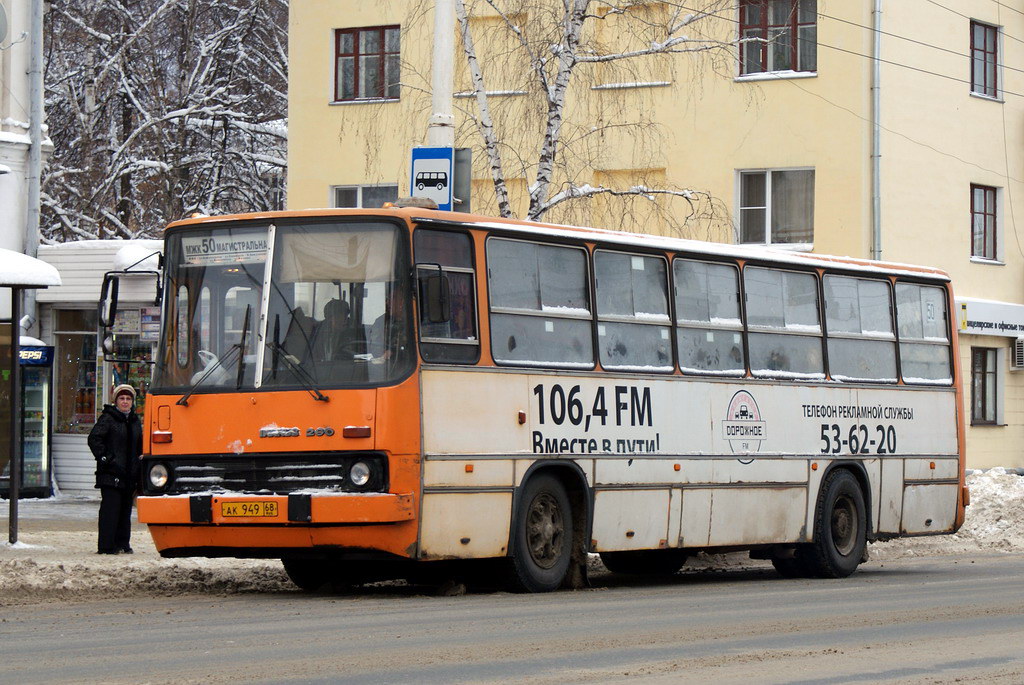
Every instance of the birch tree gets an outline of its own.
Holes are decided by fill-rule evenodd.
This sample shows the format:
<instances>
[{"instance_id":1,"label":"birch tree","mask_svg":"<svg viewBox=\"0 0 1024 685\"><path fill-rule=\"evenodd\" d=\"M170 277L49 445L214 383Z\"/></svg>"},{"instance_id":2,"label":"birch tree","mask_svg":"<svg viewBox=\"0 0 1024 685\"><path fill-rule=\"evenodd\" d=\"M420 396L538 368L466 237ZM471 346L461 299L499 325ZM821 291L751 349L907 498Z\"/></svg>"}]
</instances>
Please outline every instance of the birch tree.
<instances>
[{"instance_id":1,"label":"birch tree","mask_svg":"<svg viewBox=\"0 0 1024 685\"><path fill-rule=\"evenodd\" d=\"M287 0L53 0L48 13L45 80L47 121L55 149L43 176L42 238L51 242L85 238L130 238L157 234L165 224L195 212L214 213L276 209L282 205L287 133Z\"/></svg>"},{"instance_id":2,"label":"birch tree","mask_svg":"<svg viewBox=\"0 0 1024 685\"><path fill-rule=\"evenodd\" d=\"M736 5L726 0L455 0L467 89L457 101L478 139L475 146L493 185L495 210L503 217L516 216L508 182L523 178L528 199L523 216L528 219L587 220L597 200L608 214L656 218L674 234L708 238L727 223L723 206L701 189L669 184L658 170L665 168L664 142L671 133L658 124L655 112L665 91L688 93L701 86L698 82L677 82L702 74L729 73L735 63L736 41L730 39ZM630 169L630 174L599 173L603 169ZM471 133L464 128L459 135L464 142Z\"/></svg>"}]
</instances>

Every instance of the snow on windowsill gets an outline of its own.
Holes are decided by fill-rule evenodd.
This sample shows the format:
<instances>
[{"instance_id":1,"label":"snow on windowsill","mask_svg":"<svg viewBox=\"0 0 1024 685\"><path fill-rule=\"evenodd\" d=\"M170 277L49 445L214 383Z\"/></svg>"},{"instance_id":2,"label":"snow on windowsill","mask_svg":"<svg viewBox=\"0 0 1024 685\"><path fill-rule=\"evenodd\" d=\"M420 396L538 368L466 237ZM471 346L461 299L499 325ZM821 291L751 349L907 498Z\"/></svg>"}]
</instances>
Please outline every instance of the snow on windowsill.
<instances>
[{"instance_id":1,"label":"snow on windowsill","mask_svg":"<svg viewBox=\"0 0 1024 685\"><path fill-rule=\"evenodd\" d=\"M595 91L604 90L639 89L640 88L658 88L671 86L673 82L667 81L654 81L650 82L632 82L610 83L600 84L592 86L591 89Z\"/></svg>"},{"instance_id":2,"label":"snow on windowsill","mask_svg":"<svg viewBox=\"0 0 1024 685\"><path fill-rule=\"evenodd\" d=\"M972 97L992 102L1000 103L1004 103L1005 101L1002 95L996 96L992 96L972 91L968 94Z\"/></svg>"},{"instance_id":3,"label":"snow on windowsill","mask_svg":"<svg viewBox=\"0 0 1024 685\"><path fill-rule=\"evenodd\" d=\"M362 98L364 99L344 100L339 100L328 102L329 106L343 106L369 104L379 104L384 103L399 102L401 98Z\"/></svg>"},{"instance_id":4,"label":"snow on windowsill","mask_svg":"<svg viewBox=\"0 0 1024 685\"><path fill-rule=\"evenodd\" d=\"M774 250L792 252L811 252L814 246L813 243L739 243L744 247L757 248L762 248L770 250Z\"/></svg>"},{"instance_id":5,"label":"snow on windowsill","mask_svg":"<svg viewBox=\"0 0 1024 685\"><path fill-rule=\"evenodd\" d=\"M1003 261L998 259L992 259L981 257L976 256L972 256L970 259L971 263L983 264L997 266L1004 266L1007 264Z\"/></svg>"},{"instance_id":6,"label":"snow on windowsill","mask_svg":"<svg viewBox=\"0 0 1024 685\"><path fill-rule=\"evenodd\" d=\"M814 78L818 75L816 71L805 71L783 70L782 71L762 72L740 75L734 78L734 82L763 81L808 78Z\"/></svg>"},{"instance_id":7,"label":"snow on windowsill","mask_svg":"<svg viewBox=\"0 0 1024 685\"><path fill-rule=\"evenodd\" d=\"M529 92L521 90L498 90L492 91L488 90L483 93L488 97L526 96ZM454 93L452 97L459 99L466 99L476 97L476 91L461 91L463 92Z\"/></svg>"}]
</instances>

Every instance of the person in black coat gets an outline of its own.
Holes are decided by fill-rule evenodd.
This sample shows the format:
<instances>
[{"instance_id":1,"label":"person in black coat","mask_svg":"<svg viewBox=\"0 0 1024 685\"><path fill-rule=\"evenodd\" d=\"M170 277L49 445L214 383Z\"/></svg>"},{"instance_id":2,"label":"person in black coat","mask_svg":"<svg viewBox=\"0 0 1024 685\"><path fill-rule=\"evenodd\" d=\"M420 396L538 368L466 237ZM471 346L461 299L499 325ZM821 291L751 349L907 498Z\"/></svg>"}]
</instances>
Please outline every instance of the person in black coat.
<instances>
[{"instance_id":1,"label":"person in black coat","mask_svg":"<svg viewBox=\"0 0 1024 685\"><path fill-rule=\"evenodd\" d=\"M133 553L130 542L132 506L140 469L140 459L142 448L142 428L140 420L134 409L136 393L133 387L125 384L116 386L112 394L114 403L106 405L88 437L88 444L97 461L96 486L101 492L101 501L98 520L98 554Z\"/></svg>"}]
</instances>

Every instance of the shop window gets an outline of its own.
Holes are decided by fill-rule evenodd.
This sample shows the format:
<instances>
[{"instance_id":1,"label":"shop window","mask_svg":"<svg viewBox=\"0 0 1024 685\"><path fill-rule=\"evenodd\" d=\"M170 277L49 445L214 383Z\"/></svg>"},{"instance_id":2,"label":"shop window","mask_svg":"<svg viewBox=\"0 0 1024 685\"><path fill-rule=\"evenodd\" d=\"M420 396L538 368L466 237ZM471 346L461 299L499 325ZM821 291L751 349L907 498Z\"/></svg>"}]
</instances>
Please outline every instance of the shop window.
<instances>
[{"instance_id":1,"label":"shop window","mask_svg":"<svg viewBox=\"0 0 1024 685\"><path fill-rule=\"evenodd\" d=\"M102 374L99 386L102 394L97 404L98 409L110 401L110 391L119 384L130 384L137 392L135 406L137 413L142 414L151 380L153 346L159 338L160 309L155 307L135 308L121 307L118 312L112 330L114 353L101 368ZM182 288L177 293L182 296Z\"/></svg>"},{"instance_id":2,"label":"shop window","mask_svg":"<svg viewBox=\"0 0 1024 685\"><path fill-rule=\"evenodd\" d=\"M6 446L10 444L10 433L12 421L11 410L12 405L11 382L9 370L11 366L12 344L11 323L0 323L0 439L0 443ZM6 470L9 464L9 449L0 451L0 471Z\"/></svg>"},{"instance_id":3,"label":"shop window","mask_svg":"<svg viewBox=\"0 0 1024 685\"><path fill-rule=\"evenodd\" d=\"M88 434L95 423L97 411L103 405L103 391L97 373L97 341L98 319L95 311L79 310L55 310L55 317L56 397L55 428L56 433ZM97 394L101 400L97 404Z\"/></svg>"}]
</instances>

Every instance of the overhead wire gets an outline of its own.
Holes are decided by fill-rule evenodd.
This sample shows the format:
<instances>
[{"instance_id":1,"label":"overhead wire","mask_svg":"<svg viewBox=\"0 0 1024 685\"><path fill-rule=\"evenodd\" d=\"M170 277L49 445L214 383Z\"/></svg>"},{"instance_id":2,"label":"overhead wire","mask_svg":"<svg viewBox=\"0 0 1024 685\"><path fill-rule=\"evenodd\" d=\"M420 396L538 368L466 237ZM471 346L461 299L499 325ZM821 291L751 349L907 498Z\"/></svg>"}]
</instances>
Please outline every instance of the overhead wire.
<instances>
[{"instance_id":1,"label":"overhead wire","mask_svg":"<svg viewBox=\"0 0 1024 685\"><path fill-rule=\"evenodd\" d=\"M1017 183L1024 183L1024 180L1011 176L1006 131L1006 112L1004 106L1001 111L1003 133L1004 167L1002 171L991 169L925 142L920 141L878 123L881 130L919 146L955 160L963 164ZM829 49L900 68L972 86L971 81L915 66L862 53L821 42L815 38L815 44ZM816 11L817 16L854 26L866 31L873 32L971 60L971 55L933 44L866 26ZM867 123L872 123L870 119L854 111L804 87L796 80L784 77L778 77L794 87ZM1024 255L1013 215L1012 191L1007 186L1006 192L1010 228L1016 240L1018 251ZM934 5L966 19L974 19L933 0L924 0ZM1002 88L999 92L1000 98L1006 95L1024 98L1024 94ZM1003 69L1024 74L1024 69L1013 67L1003 63L998 66ZM997 0L993 0L996 5L1024 15L1024 11L1009 7ZM1023 44L1024 41L1001 30L1000 35Z\"/></svg>"},{"instance_id":2,"label":"overhead wire","mask_svg":"<svg viewBox=\"0 0 1024 685\"><path fill-rule=\"evenodd\" d=\"M848 20L818 12L818 16L863 29L870 32L894 38L966 59L970 60L971 56L962 52L904 36L867 26ZM1024 69L1011 66L1003 63L1001 67L1006 70L1024 73Z\"/></svg>"}]
</instances>

